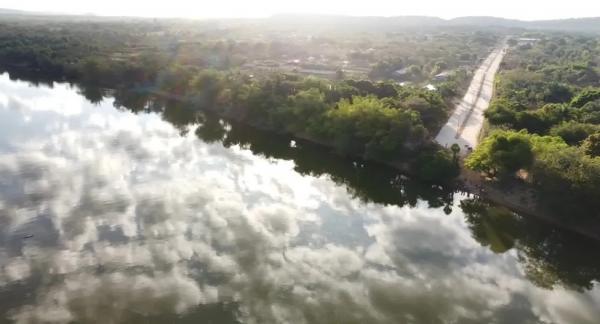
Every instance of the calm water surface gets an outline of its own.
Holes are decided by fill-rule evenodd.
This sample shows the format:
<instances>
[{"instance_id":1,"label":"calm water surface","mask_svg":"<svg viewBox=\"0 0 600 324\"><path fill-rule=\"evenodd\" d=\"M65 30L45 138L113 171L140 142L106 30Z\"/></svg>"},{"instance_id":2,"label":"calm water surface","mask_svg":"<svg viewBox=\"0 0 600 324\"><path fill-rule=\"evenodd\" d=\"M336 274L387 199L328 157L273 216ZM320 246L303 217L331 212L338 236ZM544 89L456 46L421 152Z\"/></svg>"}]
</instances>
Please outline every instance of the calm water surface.
<instances>
[{"instance_id":1,"label":"calm water surface","mask_svg":"<svg viewBox=\"0 0 600 324\"><path fill-rule=\"evenodd\" d=\"M521 217L468 196L414 183L381 166L347 160L310 145L232 125L177 104L153 100L141 94L76 87L65 84L40 85L12 80L5 73L0 76L0 321L22 323L508 323L533 323L596 324L600 322L600 244Z\"/></svg>"}]
</instances>

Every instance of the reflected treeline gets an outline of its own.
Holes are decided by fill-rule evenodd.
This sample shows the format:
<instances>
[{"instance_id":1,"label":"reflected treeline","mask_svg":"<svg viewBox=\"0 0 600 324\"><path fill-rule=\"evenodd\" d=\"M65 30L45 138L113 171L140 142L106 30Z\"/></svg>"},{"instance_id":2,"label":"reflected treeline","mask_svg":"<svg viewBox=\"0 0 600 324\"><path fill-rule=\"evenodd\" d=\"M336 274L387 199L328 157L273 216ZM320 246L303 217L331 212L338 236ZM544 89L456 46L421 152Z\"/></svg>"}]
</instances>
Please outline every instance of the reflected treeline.
<instances>
[{"instance_id":1,"label":"reflected treeline","mask_svg":"<svg viewBox=\"0 0 600 324\"><path fill-rule=\"evenodd\" d=\"M136 113L143 112L152 112L160 114L162 118L184 133L188 132L191 126L197 126L195 134L205 142L220 142L226 147L237 145L249 149L255 154L267 157L294 161L296 171L302 174L316 176L327 175L338 184L345 185L352 194L363 201L402 206L407 205L414 206L420 199L428 202L431 208L444 207L444 211L449 214L452 210L453 190L413 180L403 176L395 169L379 163L359 160L338 154L331 149L307 141L295 139L290 136L257 129L235 121L224 121L216 115L199 109L191 104L154 94L148 89L134 89L119 87L112 89L102 88L93 83L80 82L76 84L80 94L93 103L98 103L109 97L113 98L115 108ZM54 80L39 79L42 74L27 70L10 69L9 73L11 80L23 80L36 85L46 85L52 88ZM297 143L292 147L292 139Z\"/></svg>"},{"instance_id":2,"label":"reflected treeline","mask_svg":"<svg viewBox=\"0 0 600 324\"><path fill-rule=\"evenodd\" d=\"M496 253L503 253L511 249L515 248L528 278L535 284L543 288L551 289L557 286L563 286L575 290L591 289L595 282L600 282L600 242L586 238L572 232L560 229L529 218L519 216L502 207L493 206L478 199L466 199L461 202L461 206L472 234L473 238Z\"/></svg>"},{"instance_id":3,"label":"reflected treeline","mask_svg":"<svg viewBox=\"0 0 600 324\"><path fill-rule=\"evenodd\" d=\"M47 86L51 88L53 87L54 82L60 81L49 76L34 70L27 69L23 69L0 67L0 74L8 73L10 80L15 81L19 80L28 82L36 86Z\"/></svg>"},{"instance_id":4,"label":"reflected treeline","mask_svg":"<svg viewBox=\"0 0 600 324\"><path fill-rule=\"evenodd\" d=\"M270 158L294 161L296 171L304 175L320 176L325 174L338 184L346 186L352 195L366 202L399 205L415 205L420 199L428 202L431 207L445 207L446 213L451 211L453 191L411 180L403 176L396 170L381 164L353 159L337 154L328 148L286 135L261 130L233 121L225 121L216 115L196 109L189 104L174 100L160 98L141 91L131 91L116 89L109 94L115 98L114 104L117 109L126 109L133 112L158 112L164 120L172 124L183 133L189 130L191 126L197 126L195 133L200 139L208 143L219 142L226 147L238 146L250 150L255 154ZM82 94L90 92L86 90Z\"/></svg>"},{"instance_id":5,"label":"reflected treeline","mask_svg":"<svg viewBox=\"0 0 600 324\"><path fill-rule=\"evenodd\" d=\"M428 202L431 207L444 207L445 212L450 213L453 195L451 190L408 179L392 168L378 163L358 160L337 154L330 149L307 141L296 139L290 136L261 130L233 121L225 121L214 114L197 109L193 105L155 95L144 90L116 89L107 92L90 85L80 84L80 93L94 103L109 95L114 98L114 106L118 109L124 109L134 112L152 112L159 113L163 119L184 133L192 126L197 126L195 133L204 142L221 142L225 147L238 146L251 150L255 154L269 158L293 160L295 164L295 170L304 175L320 176L325 174L338 184L346 186L352 195L366 202L385 204L414 206L420 199Z\"/></svg>"},{"instance_id":6,"label":"reflected treeline","mask_svg":"<svg viewBox=\"0 0 600 324\"><path fill-rule=\"evenodd\" d=\"M257 130L247 126L238 124L227 124L227 130L223 135L223 143L226 147L237 145L249 149L254 153L270 158L293 160L295 164L295 170L304 175L318 176L327 175L337 184L346 186L352 195L366 202L373 202L382 204L405 205L414 206L419 199L427 201L431 207L451 206L452 202L453 191L437 188L433 188L429 185L408 179L392 168L376 163L350 159L334 153L330 149L304 141ZM215 139L214 135L220 132L214 128L222 124L218 121L209 117L197 130L196 134L204 140Z\"/></svg>"}]
</instances>

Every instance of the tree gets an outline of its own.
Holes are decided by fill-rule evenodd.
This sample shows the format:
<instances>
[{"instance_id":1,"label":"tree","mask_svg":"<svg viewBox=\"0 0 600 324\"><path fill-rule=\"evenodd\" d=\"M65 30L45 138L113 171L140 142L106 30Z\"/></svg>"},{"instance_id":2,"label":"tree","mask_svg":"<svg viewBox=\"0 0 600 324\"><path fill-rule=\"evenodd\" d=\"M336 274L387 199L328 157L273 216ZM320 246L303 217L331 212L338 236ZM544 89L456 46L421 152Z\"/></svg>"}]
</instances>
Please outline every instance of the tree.
<instances>
[{"instance_id":1,"label":"tree","mask_svg":"<svg viewBox=\"0 0 600 324\"><path fill-rule=\"evenodd\" d=\"M451 157L447 150L440 150L432 153L429 152L421 153L416 162L416 168L419 179L429 182L443 183L444 182L454 178L459 174L459 167Z\"/></svg>"},{"instance_id":2,"label":"tree","mask_svg":"<svg viewBox=\"0 0 600 324\"><path fill-rule=\"evenodd\" d=\"M580 93L571 101L571 105L574 107L579 108L583 107L586 103L594 101L600 99L600 89L586 89Z\"/></svg>"},{"instance_id":3,"label":"tree","mask_svg":"<svg viewBox=\"0 0 600 324\"><path fill-rule=\"evenodd\" d=\"M554 127L550 130L550 134L556 136L563 138L565 142L571 145L577 145L587 138L590 135L600 131L600 126L595 125L591 124L587 124L570 121L571 122L566 122Z\"/></svg>"},{"instance_id":4,"label":"tree","mask_svg":"<svg viewBox=\"0 0 600 324\"><path fill-rule=\"evenodd\" d=\"M597 101L592 101L585 104L582 108L574 109L574 114L579 122L585 123L600 124L600 100L595 100Z\"/></svg>"},{"instance_id":5,"label":"tree","mask_svg":"<svg viewBox=\"0 0 600 324\"><path fill-rule=\"evenodd\" d=\"M550 126L555 125L567 120L572 119L572 113L571 115L572 109L566 104L545 104L542 108L537 110L536 112L546 124Z\"/></svg>"},{"instance_id":6,"label":"tree","mask_svg":"<svg viewBox=\"0 0 600 324\"><path fill-rule=\"evenodd\" d=\"M453 159L455 162L459 159L457 159L459 153L461 149L459 145L456 143L455 143L451 145L451 148L450 148L453 154Z\"/></svg>"},{"instance_id":7,"label":"tree","mask_svg":"<svg viewBox=\"0 0 600 324\"><path fill-rule=\"evenodd\" d=\"M422 78L422 73L423 75L422 69L420 66L416 65L412 65L408 67L408 72L413 79L417 80Z\"/></svg>"},{"instance_id":8,"label":"tree","mask_svg":"<svg viewBox=\"0 0 600 324\"><path fill-rule=\"evenodd\" d=\"M596 133L591 135L583 142L581 146L585 153L591 156L596 157L600 157L600 133Z\"/></svg>"},{"instance_id":9,"label":"tree","mask_svg":"<svg viewBox=\"0 0 600 324\"><path fill-rule=\"evenodd\" d=\"M328 137L334 142L337 148L347 153L363 153L368 157L377 157L386 156L393 153L398 153L405 147L420 145L424 140L426 133L416 112L394 108L374 96L364 97L355 96L350 100L342 100L338 103L337 108L327 111L324 116L324 122L320 126L328 133Z\"/></svg>"},{"instance_id":10,"label":"tree","mask_svg":"<svg viewBox=\"0 0 600 324\"><path fill-rule=\"evenodd\" d=\"M549 126L547 124L537 112L532 112L526 111L524 112L518 112L516 115L516 119L515 123L513 127L518 130L524 129L531 133L541 134L546 132Z\"/></svg>"},{"instance_id":11,"label":"tree","mask_svg":"<svg viewBox=\"0 0 600 324\"><path fill-rule=\"evenodd\" d=\"M225 86L222 74L214 70L205 70L197 73L191 78L187 87L187 94L191 101L205 109L213 109L215 104L225 105L229 103L225 102L218 102L218 99L222 93Z\"/></svg>"},{"instance_id":12,"label":"tree","mask_svg":"<svg viewBox=\"0 0 600 324\"><path fill-rule=\"evenodd\" d=\"M523 131L519 132L509 131L497 131L485 139L480 145L466 160L466 166L474 170L484 172L493 177L500 175L505 176L515 172L520 169L529 167L533 162L534 157L528 133Z\"/></svg>"},{"instance_id":13,"label":"tree","mask_svg":"<svg viewBox=\"0 0 600 324\"><path fill-rule=\"evenodd\" d=\"M491 124L496 125L507 125L511 126L515 123L516 119L516 112L521 109L518 104L507 99L502 98L493 100L489 108L485 112L485 116Z\"/></svg>"},{"instance_id":14,"label":"tree","mask_svg":"<svg viewBox=\"0 0 600 324\"><path fill-rule=\"evenodd\" d=\"M324 95L317 89L313 88L309 90L303 90L292 96L288 97L287 104L280 112L282 121L289 132L303 132L308 129L319 126L318 123L323 113L327 111L327 105L325 102Z\"/></svg>"},{"instance_id":15,"label":"tree","mask_svg":"<svg viewBox=\"0 0 600 324\"><path fill-rule=\"evenodd\" d=\"M600 201L596 198L600 197L600 158L587 155L581 148L572 146L560 147L549 146L547 150L536 151L536 160L532 169L534 183L541 193L541 202L551 208L557 213L566 217L599 217Z\"/></svg>"},{"instance_id":16,"label":"tree","mask_svg":"<svg viewBox=\"0 0 600 324\"><path fill-rule=\"evenodd\" d=\"M103 61L97 58L87 58L81 65L80 70L86 81L91 82L95 82L93 81L107 79L111 77L111 72L110 68L105 61Z\"/></svg>"},{"instance_id":17,"label":"tree","mask_svg":"<svg viewBox=\"0 0 600 324\"><path fill-rule=\"evenodd\" d=\"M569 86L556 82L552 82L547 84L544 90L543 95L543 101L547 103L568 103L573 96L573 94Z\"/></svg>"}]
</instances>

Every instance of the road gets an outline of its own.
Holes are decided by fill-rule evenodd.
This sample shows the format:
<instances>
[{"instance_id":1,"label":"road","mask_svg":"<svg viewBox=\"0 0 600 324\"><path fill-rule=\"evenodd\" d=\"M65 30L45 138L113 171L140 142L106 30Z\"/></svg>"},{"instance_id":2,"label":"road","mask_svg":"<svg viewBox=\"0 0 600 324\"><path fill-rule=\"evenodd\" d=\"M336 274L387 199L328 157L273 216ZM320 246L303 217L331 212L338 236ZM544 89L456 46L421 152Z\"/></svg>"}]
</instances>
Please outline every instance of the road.
<instances>
[{"instance_id":1,"label":"road","mask_svg":"<svg viewBox=\"0 0 600 324\"><path fill-rule=\"evenodd\" d=\"M493 93L495 76L498 70L507 46L503 45L492 52L482 64L475 73L468 90L461 102L456 106L455 110L447 122L442 128L434 140L443 146L448 147L455 143L459 144L461 148L461 155L465 156L469 152L468 147L474 148L477 146L480 133L484 120L484 112L489 106Z\"/></svg>"}]
</instances>

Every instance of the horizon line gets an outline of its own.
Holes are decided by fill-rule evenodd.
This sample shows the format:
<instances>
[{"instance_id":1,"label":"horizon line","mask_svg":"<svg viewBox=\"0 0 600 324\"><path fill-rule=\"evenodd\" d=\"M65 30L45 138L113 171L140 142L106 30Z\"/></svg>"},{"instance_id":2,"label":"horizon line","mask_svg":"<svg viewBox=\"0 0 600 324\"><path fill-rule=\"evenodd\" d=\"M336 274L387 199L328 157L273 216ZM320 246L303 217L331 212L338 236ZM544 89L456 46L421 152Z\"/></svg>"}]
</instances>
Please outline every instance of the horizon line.
<instances>
[{"instance_id":1,"label":"horizon line","mask_svg":"<svg viewBox=\"0 0 600 324\"><path fill-rule=\"evenodd\" d=\"M326 13L312 13L304 12L300 13L290 12L285 12L273 13L268 15L246 16L164 16L142 15L112 14L104 14L89 12L80 13L53 11L42 11L28 10L0 7L0 15L8 15L12 14L1 11L12 11L14 15L49 16L63 16L86 17L111 18L128 18L151 19L171 19L194 20L252 20L269 19L284 16L311 17L361 18L382 18L386 19L401 18L430 18L448 21L464 18L487 18L527 22L536 22L600 18L600 15L537 19L525 19L488 15L472 15L445 17L430 15L409 14L405 15L362 15Z\"/></svg>"}]
</instances>

